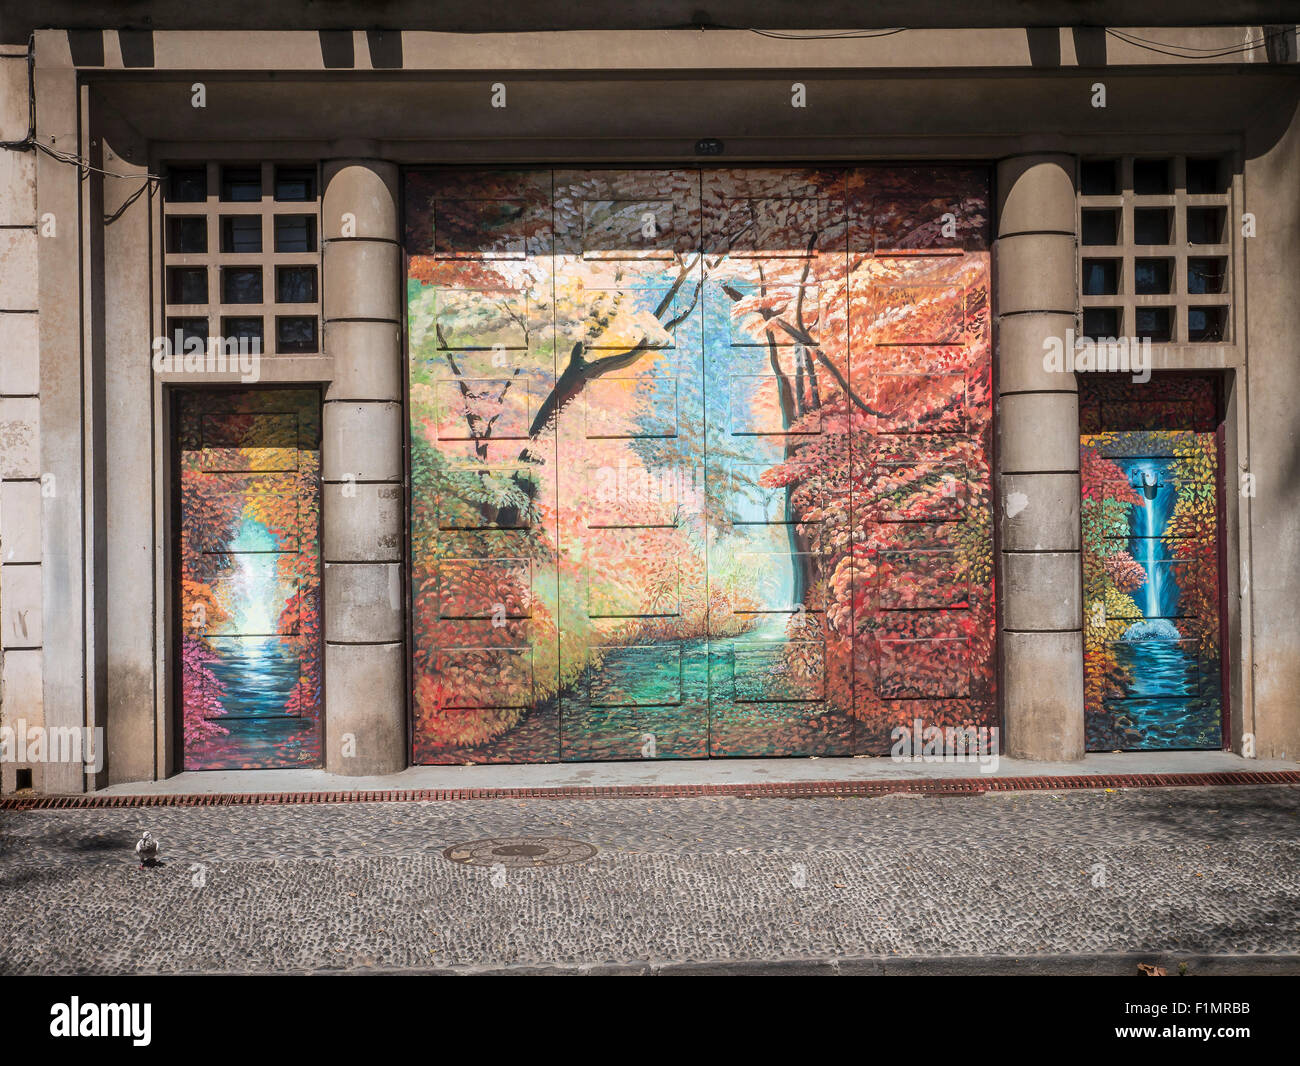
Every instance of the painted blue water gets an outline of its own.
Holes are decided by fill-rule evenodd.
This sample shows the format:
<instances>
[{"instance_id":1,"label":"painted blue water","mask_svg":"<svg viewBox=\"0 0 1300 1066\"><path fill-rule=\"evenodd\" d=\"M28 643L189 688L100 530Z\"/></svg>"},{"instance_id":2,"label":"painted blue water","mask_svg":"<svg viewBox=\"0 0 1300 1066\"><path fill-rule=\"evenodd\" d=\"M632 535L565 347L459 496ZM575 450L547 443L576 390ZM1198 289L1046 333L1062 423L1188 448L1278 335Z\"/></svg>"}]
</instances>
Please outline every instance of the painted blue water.
<instances>
[{"instance_id":1,"label":"painted blue water","mask_svg":"<svg viewBox=\"0 0 1300 1066\"><path fill-rule=\"evenodd\" d=\"M1130 625L1114 648L1123 690L1106 696L1104 715L1088 716L1089 749L1165 750L1219 747L1221 743L1217 665L1197 662L1173 620L1179 617L1180 592L1163 538L1178 498L1170 467L1172 459L1148 457L1116 460L1141 502L1130 507L1128 552L1146 571L1147 581L1133 594L1145 618Z\"/></svg>"},{"instance_id":2,"label":"painted blue water","mask_svg":"<svg viewBox=\"0 0 1300 1066\"><path fill-rule=\"evenodd\" d=\"M210 640L221 656L211 664L212 673L227 687L223 704L228 712L218 720L229 728L236 720L284 715L284 706L300 676L300 664L297 654L288 654L278 636L265 637L215 637Z\"/></svg>"}]
</instances>

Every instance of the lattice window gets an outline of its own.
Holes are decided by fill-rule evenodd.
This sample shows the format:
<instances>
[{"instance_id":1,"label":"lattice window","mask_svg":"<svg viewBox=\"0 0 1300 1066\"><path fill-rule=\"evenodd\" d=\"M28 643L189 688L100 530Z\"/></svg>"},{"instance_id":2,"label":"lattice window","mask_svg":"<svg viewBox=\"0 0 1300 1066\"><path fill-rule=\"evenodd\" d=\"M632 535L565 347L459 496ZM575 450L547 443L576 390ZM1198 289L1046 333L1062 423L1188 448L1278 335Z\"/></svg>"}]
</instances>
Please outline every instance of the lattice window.
<instances>
[{"instance_id":1,"label":"lattice window","mask_svg":"<svg viewBox=\"0 0 1300 1066\"><path fill-rule=\"evenodd\" d=\"M206 347L209 336L257 343L261 353L312 354L320 352L320 177L316 164L263 163L207 163L177 163L168 168L164 206L165 317L169 339L199 337Z\"/></svg>"},{"instance_id":2,"label":"lattice window","mask_svg":"<svg viewBox=\"0 0 1300 1066\"><path fill-rule=\"evenodd\" d=\"M1083 334L1092 337L1147 337L1154 343L1232 343L1232 171L1228 157L1180 155L1154 157L1132 156L1082 159L1079 169L1080 284Z\"/></svg>"}]
</instances>

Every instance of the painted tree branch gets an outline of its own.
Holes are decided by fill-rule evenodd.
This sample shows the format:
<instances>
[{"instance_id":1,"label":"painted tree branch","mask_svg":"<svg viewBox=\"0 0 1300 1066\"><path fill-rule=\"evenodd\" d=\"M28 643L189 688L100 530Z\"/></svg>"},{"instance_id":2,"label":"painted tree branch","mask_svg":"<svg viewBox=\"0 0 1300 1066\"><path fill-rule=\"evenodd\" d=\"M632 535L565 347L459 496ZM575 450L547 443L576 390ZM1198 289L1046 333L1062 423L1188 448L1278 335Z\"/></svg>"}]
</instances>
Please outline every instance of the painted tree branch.
<instances>
[{"instance_id":1,"label":"painted tree branch","mask_svg":"<svg viewBox=\"0 0 1300 1066\"><path fill-rule=\"evenodd\" d=\"M844 375L822 351L819 345L806 329L802 329L768 309L759 309L759 313L765 321L779 326L793 339L815 353L816 360L826 367L853 404L865 413L878 417L888 417L870 406L853 391ZM722 290L734 302L738 302L744 298L744 294L732 286L724 285Z\"/></svg>"}]
</instances>

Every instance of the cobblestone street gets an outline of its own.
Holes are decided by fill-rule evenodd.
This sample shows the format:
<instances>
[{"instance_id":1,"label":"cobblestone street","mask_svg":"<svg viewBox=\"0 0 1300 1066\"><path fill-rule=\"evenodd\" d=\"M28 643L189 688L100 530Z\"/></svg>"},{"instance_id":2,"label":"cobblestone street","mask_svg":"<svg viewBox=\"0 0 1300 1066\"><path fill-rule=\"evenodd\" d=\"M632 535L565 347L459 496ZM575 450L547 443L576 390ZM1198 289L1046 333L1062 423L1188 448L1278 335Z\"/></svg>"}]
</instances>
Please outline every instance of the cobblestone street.
<instances>
[{"instance_id":1,"label":"cobblestone street","mask_svg":"<svg viewBox=\"0 0 1300 1066\"><path fill-rule=\"evenodd\" d=\"M959 969L963 959L1001 957L1059 972L1074 960L1086 972L1134 972L1129 956L1148 955L1209 972L1226 956L1257 957L1261 971L1300 970L1300 789L1286 786L811 800L720 798L371 803L0 812L0 971L10 974L482 970L584 968L675 972L701 968L865 971L909 964ZM523 869L535 848L524 840L484 866L448 861L443 849L485 839L538 837L587 843L598 850L572 849L567 864ZM145 828L161 842L161 866L140 871L132 845Z\"/></svg>"}]
</instances>

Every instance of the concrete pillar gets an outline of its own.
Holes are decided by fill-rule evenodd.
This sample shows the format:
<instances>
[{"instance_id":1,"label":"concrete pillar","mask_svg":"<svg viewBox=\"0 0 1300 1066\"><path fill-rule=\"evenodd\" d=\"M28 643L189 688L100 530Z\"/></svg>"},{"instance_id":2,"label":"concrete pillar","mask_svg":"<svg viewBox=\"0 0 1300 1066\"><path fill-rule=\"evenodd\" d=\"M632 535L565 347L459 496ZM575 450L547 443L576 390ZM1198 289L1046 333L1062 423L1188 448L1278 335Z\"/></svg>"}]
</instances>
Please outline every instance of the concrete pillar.
<instances>
[{"instance_id":1,"label":"concrete pillar","mask_svg":"<svg viewBox=\"0 0 1300 1066\"><path fill-rule=\"evenodd\" d=\"M1300 533L1300 474L1295 463L1300 443L1294 400L1300 391L1300 359L1296 358L1295 320L1300 291L1295 272L1300 256L1300 109L1292 99L1279 98L1275 113L1262 115L1247 139L1244 163L1244 208L1256 221L1255 235L1238 243L1245 260L1247 302L1237 293L1238 316L1244 304L1248 339L1246 382L1237 382L1238 412L1248 411L1248 434L1236 468L1225 471L1228 508L1238 507L1248 531L1235 581L1229 576L1229 592L1238 595L1247 638L1241 651L1249 698L1239 725L1234 712L1232 746L1242 753L1244 734L1253 734L1255 755L1260 758L1300 760L1300 649L1295 638L1296 590L1300 585L1300 554L1295 550ZM1253 497L1241 495L1241 475L1249 471L1258 479Z\"/></svg>"},{"instance_id":2,"label":"concrete pillar","mask_svg":"<svg viewBox=\"0 0 1300 1066\"><path fill-rule=\"evenodd\" d=\"M103 178L103 215L116 216L113 224L101 228L102 268L96 264L93 284L102 292L103 331L96 339L95 372L103 382L97 392L99 434L95 438L94 488L97 498L95 539L101 544L95 576L94 627L102 652L102 665L96 672L96 697L91 708L94 726L105 728L106 765L93 787L165 777L164 752L172 731L163 728L166 696L156 681L157 589L152 573L155 562L155 512L148 506L154 483L153 392L142 380L141 337L150 336L151 208L145 195L127 204L147 180L148 143L115 115L102 115L96 107L95 126L104 167L115 175Z\"/></svg>"},{"instance_id":3,"label":"concrete pillar","mask_svg":"<svg viewBox=\"0 0 1300 1066\"><path fill-rule=\"evenodd\" d=\"M335 368L323 409L323 523L325 662L325 766L330 772L359 776L396 772L407 764L406 730L403 544L403 458L401 310L401 267L398 222L398 173L396 165L372 159L346 158L326 163L322 209L324 346Z\"/></svg>"},{"instance_id":4,"label":"concrete pillar","mask_svg":"<svg viewBox=\"0 0 1300 1066\"><path fill-rule=\"evenodd\" d=\"M1074 160L1069 155L1043 154L1008 158L998 164L999 208L995 260L998 383L1002 677L1006 752L1013 757L1054 761L1077 760L1084 755L1083 674L1077 388L1073 374L1044 369L1045 339L1064 336L1076 323L1076 258Z\"/></svg>"}]
</instances>

